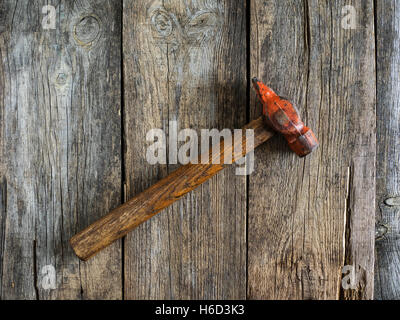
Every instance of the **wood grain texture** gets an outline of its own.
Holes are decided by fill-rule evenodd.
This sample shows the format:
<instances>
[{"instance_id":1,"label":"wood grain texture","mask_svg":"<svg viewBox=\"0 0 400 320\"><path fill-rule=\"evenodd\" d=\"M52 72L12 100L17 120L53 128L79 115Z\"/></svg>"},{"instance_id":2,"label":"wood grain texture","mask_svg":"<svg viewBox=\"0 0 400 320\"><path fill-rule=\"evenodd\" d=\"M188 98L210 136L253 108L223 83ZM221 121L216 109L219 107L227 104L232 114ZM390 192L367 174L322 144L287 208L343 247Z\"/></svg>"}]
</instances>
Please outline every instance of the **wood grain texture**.
<instances>
[{"instance_id":1,"label":"wood grain texture","mask_svg":"<svg viewBox=\"0 0 400 320\"><path fill-rule=\"evenodd\" d=\"M296 103L307 126L313 129L320 142L320 148L308 158L300 159L290 153L284 139L278 139L259 149L256 155L256 171L250 178L249 186L248 255L248 298L253 299L336 299L341 298L371 299L373 295L373 266L375 186L375 75L374 18L372 1L296 1L292 0L278 1L251 0L251 73L264 81L278 92ZM342 269L343 265L354 265L360 277L355 289L341 292ZM356 30L342 29L342 8L346 5L354 5L358 16ZM259 107L253 94L251 102L251 117L258 115ZM276 170L278 163L281 170Z\"/></svg>"},{"instance_id":2,"label":"wood grain texture","mask_svg":"<svg viewBox=\"0 0 400 320\"><path fill-rule=\"evenodd\" d=\"M377 196L376 239L375 297L375 299L400 299L400 227L399 223L400 213L400 175L399 171L400 155L400 84L399 80L400 66L400 1L376 1L377 7L377 108Z\"/></svg>"},{"instance_id":3,"label":"wood grain texture","mask_svg":"<svg viewBox=\"0 0 400 320\"><path fill-rule=\"evenodd\" d=\"M149 165L145 160L146 149L149 145L145 140L147 130L159 128L170 134L169 120L176 120L181 128L205 129L240 128L246 123L246 26L244 1L178 0L124 1L123 32L125 107L124 121L126 142L125 159L127 196L132 197L172 171L176 166ZM233 167L224 171L171 207L135 230L126 237L125 248L125 298L130 299L214 299L246 298L246 178L235 176Z\"/></svg>"},{"instance_id":4,"label":"wood grain texture","mask_svg":"<svg viewBox=\"0 0 400 320\"><path fill-rule=\"evenodd\" d=\"M80 263L69 246L68 239L75 233L119 204L121 200L121 175L120 60L121 6L119 2L109 0L73 1L2 1L0 7L0 156L1 268L1 299L90 299L94 298L115 299L122 297L121 263L121 251L119 242L88 263ZM56 5L56 29L47 30L42 29L42 7L50 4ZM46 289L41 284L49 272L46 266L54 266L56 274L55 289Z\"/></svg>"},{"instance_id":5,"label":"wood grain texture","mask_svg":"<svg viewBox=\"0 0 400 320\"><path fill-rule=\"evenodd\" d=\"M245 1L223 0L92 0L56 1L2 0L0 4L0 299L115 299L126 298L211 299L215 298L286 299L371 299L373 295L373 256L375 128L377 122L377 175L375 295L377 299L399 299L399 145L399 1L395 0L251 0ZM86 264L78 261L67 242L70 237L121 203L121 156L125 157L126 199L139 193L174 170L176 165L151 166L145 161L147 131L155 127L170 131L169 120L177 120L181 128L240 128L246 121L246 110L253 119L262 112L255 95L251 94L250 111L246 109L246 3L251 3L251 76L257 76L278 92L297 104L303 119L319 138L321 146L310 158L299 159L290 151L283 137L276 137L256 153L256 168L246 189L246 178L234 176L235 167L228 169L129 235L126 240L124 267L121 261L121 246L118 242ZM341 270L344 265L354 265L360 278L354 290L343 290ZM56 7L56 30L42 30L42 7L49 4ZM352 5L356 8L357 28L349 31L342 28L342 7ZM125 111L121 120L121 14L124 18L123 32ZM56 289L46 291L42 285L49 265L56 269ZM375 69L373 1L376 5L377 75ZM121 121L124 126L126 145L121 153ZM248 236L248 280L246 276L246 228ZM374 106L376 88L378 106L376 119Z\"/></svg>"}]
</instances>

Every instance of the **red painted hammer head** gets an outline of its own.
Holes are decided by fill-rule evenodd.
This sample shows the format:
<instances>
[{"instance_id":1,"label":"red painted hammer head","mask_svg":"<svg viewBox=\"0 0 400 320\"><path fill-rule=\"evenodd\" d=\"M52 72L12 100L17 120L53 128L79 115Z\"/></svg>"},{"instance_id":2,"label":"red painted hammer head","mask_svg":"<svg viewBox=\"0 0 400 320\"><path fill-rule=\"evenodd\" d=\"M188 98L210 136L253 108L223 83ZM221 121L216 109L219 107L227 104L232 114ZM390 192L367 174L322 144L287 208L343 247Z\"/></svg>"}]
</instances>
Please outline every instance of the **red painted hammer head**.
<instances>
[{"instance_id":1,"label":"red painted hammer head","mask_svg":"<svg viewBox=\"0 0 400 320\"><path fill-rule=\"evenodd\" d=\"M287 100L279 96L267 86L256 78L253 78L253 84L255 89L260 100L263 105L263 114L268 125L278 132L282 133L289 143L289 146L298 156L303 157L309 154L318 147L318 141L314 134L301 120L297 109Z\"/></svg>"}]
</instances>

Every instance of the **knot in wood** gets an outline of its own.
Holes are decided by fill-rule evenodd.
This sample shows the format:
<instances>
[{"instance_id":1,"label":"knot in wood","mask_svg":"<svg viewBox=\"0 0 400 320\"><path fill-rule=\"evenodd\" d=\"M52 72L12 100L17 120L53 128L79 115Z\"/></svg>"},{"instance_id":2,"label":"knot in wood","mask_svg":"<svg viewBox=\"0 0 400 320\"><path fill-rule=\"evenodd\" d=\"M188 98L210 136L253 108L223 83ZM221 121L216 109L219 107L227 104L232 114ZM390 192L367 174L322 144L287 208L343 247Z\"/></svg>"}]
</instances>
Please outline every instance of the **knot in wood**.
<instances>
[{"instance_id":1,"label":"knot in wood","mask_svg":"<svg viewBox=\"0 0 400 320\"><path fill-rule=\"evenodd\" d=\"M75 23L74 28L73 35L75 40L80 46L87 47L91 47L93 43L97 40L100 34L101 28L101 22L99 18L93 14L89 14L91 15L86 15L80 18L76 24Z\"/></svg>"},{"instance_id":2,"label":"knot in wood","mask_svg":"<svg viewBox=\"0 0 400 320\"><path fill-rule=\"evenodd\" d=\"M68 76L64 73L60 73L57 75L56 82L57 84L61 86L65 85L67 81Z\"/></svg>"},{"instance_id":3,"label":"knot in wood","mask_svg":"<svg viewBox=\"0 0 400 320\"><path fill-rule=\"evenodd\" d=\"M207 36L211 36L210 33L215 32L218 25L219 18L216 12L209 10L200 10L190 18L189 22L185 25L185 32L187 36L193 40L200 40Z\"/></svg>"},{"instance_id":4,"label":"knot in wood","mask_svg":"<svg viewBox=\"0 0 400 320\"><path fill-rule=\"evenodd\" d=\"M388 226L385 225L381 223L380 223L376 225L375 234L375 239L378 240L382 240L388 232L389 230Z\"/></svg>"},{"instance_id":5,"label":"knot in wood","mask_svg":"<svg viewBox=\"0 0 400 320\"><path fill-rule=\"evenodd\" d=\"M151 21L152 25L158 34L162 37L166 37L170 36L173 30L173 22L171 17L169 13L164 10L160 8L159 8L153 12L151 17Z\"/></svg>"},{"instance_id":6,"label":"knot in wood","mask_svg":"<svg viewBox=\"0 0 400 320\"><path fill-rule=\"evenodd\" d=\"M389 198L385 200L385 204L388 206L394 207L396 206L400 206L400 197L391 197L393 198Z\"/></svg>"}]
</instances>

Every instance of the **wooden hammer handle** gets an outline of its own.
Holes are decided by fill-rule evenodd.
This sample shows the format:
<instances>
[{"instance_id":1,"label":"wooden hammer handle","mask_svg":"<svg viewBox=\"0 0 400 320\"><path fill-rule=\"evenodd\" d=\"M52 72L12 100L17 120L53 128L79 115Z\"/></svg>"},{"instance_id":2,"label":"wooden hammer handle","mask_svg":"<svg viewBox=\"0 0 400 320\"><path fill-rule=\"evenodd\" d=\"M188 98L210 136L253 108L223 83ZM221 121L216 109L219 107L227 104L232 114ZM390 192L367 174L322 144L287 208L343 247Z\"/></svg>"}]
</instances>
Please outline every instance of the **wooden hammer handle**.
<instances>
[{"instance_id":1,"label":"wooden hammer handle","mask_svg":"<svg viewBox=\"0 0 400 320\"><path fill-rule=\"evenodd\" d=\"M124 236L133 229L158 213L212 177L217 173L224 168L224 164L213 164L188 164L181 167L149 188L115 209L105 216L71 238L70 243L77 256L81 259L86 261L107 246ZM213 159L217 156L223 159L224 154L232 153L232 162L236 161L252 150L272 137L274 133L266 128L262 116L244 127L243 130L250 129L254 129L254 144L253 148L249 148L246 140L246 134L242 133L242 141L234 141L234 145L231 144L226 146L221 141L220 148L213 147L209 155L209 159ZM240 146L247 146L247 148L243 148Z\"/></svg>"}]
</instances>

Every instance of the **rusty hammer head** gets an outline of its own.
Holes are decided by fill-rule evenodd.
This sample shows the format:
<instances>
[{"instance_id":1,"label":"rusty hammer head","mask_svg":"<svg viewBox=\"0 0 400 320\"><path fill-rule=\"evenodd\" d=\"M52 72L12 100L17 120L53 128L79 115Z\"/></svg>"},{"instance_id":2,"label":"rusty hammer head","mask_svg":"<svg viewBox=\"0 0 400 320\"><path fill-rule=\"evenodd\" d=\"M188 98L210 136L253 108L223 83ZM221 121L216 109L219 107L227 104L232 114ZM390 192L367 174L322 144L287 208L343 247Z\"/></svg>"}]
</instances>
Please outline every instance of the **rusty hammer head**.
<instances>
[{"instance_id":1,"label":"rusty hammer head","mask_svg":"<svg viewBox=\"0 0 400 320\"><path fill-rule=\"evenodd\" d=\"M263 113L266 123L276 131L282 133L287 140L290 148L299 156L303 157L309 154L318 147L318 141L313 132L301 121L298 110L286 99L279 96L267 86L256 78L253 79L253 84L259 98L263 106Z\"/></svg>"}]
</instances>

